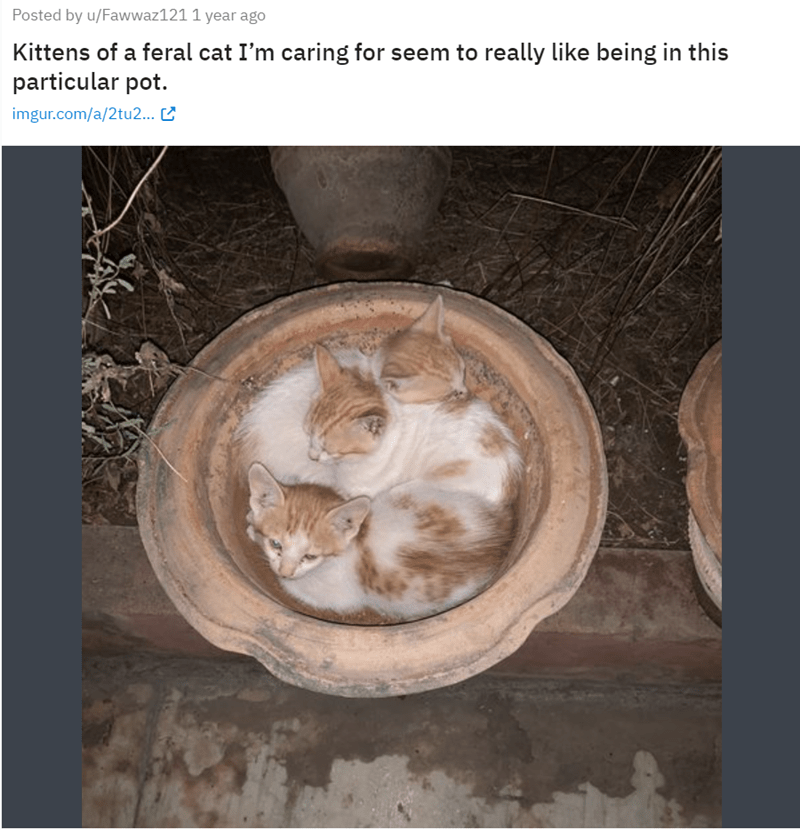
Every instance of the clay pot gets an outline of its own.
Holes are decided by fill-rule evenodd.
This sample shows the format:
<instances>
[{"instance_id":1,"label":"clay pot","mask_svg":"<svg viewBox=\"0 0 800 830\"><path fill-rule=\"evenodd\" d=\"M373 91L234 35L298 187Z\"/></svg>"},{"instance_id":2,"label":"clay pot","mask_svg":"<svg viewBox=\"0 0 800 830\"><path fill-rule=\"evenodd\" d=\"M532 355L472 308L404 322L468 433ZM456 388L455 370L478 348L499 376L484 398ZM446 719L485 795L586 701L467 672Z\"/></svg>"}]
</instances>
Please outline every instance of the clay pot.
<instances>
[{"instance_id":1,"label":"clay pot","mask_svg":"<svg viewBox=\"0 0 800 830\"><path fill-rule=\"evenodd\" d=\"M184 617L206 638L223 649L252 655L282 680L318 691L357 697L387 696L442 687L481 672L517 650L536 624L562 607L580 586L598 545L606 511L607 479L601 437L594 412L574 372L542 337L494 305L455 290L403 283L345 283L298 293L247 313L202 350L188 371L176 381L156 412L149 435L141 456L137 500L139 526L148 555L161 584ZM246 536L247 486L244 473L234 460L232 435L259 388L296 363L311 356L313 342L372 350L387 333L404 327L421 314L438 293L444 297L447 329L467 360L467 385L502 413L521 443L527 472L518 502L519 529L500 574L487 589L462 605L435 616L400 624L352 624L308 615L282 592L261 553Z\"/></svg>"},{"instance_id":2,"label":"clay pot","mask_svg":"<svg viewBox=\"0 0 800 830\"><path fill-rule=\"evenodd\" d=\"M679 429L688 451L688 466L686 480L687 494L690 506L689 533L696 569L706 592L718 608L722 610L722 461L721 456L722 422L722 341L720 340L705 355L696 368L683 393L679 410Z\"/></svg>"},{"instance_id":3,"label":"clay pot","mask_svg":"<svg viewBox=\"0 0 800 830\"><path fill-rule=\"evenodd\" d=\"M328 281L363 279L399 279L409 277L415 269L420 240L436 214L449 174L451 161L450 149L442 147L272 147L270 151L273 171L299 227L316 251L315 269Z\"/></svg>"}]
</instances>

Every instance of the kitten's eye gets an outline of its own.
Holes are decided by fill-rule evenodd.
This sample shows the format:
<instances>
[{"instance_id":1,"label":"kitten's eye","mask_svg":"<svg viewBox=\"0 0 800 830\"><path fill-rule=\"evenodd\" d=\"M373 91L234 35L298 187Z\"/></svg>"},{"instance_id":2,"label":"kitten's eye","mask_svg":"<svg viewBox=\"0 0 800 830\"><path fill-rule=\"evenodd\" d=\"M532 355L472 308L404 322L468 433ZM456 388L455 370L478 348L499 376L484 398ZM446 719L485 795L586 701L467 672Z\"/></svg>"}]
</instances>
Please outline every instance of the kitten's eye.
<instances>
[{"instance_id":1,"label":"kitten's eye","mask_svg":"<svg viewBox=\"0 0 800 830\"><path fill-rule=\"evenodd\" d=\"M307 554L303 557L302 561L305 562L310 562L314 561L320 557L317 555L311 554Z\"/></svg>"},{"instance_id":2,"label":"kitten's eye","mask_svg":"<svg viewBox=\"0 0 800 830\"><path fill-rule=\"evenodd\" d=\"M269 543L273 550L278 551L282 551L282 547L281 542L273 538L269 539Z\"/></svg>"}]
</instances>

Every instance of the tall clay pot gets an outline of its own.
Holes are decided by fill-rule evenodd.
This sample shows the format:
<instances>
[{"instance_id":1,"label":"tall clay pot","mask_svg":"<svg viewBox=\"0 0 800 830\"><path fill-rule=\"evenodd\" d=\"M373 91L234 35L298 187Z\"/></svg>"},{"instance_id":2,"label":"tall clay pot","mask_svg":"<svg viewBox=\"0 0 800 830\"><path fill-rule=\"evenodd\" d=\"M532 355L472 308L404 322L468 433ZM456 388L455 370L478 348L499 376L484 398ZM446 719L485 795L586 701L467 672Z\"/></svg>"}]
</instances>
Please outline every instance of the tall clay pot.
<instances>
[{"instance_id":1,"label":"tall clay pot","mask_svg":"<svg viewBox=\"0 0 800 830\"><path fill-rule=\"evenodd\" d=\"M272 167L279 185L285 194L296 222L316 252L315 268L328 281L407 278L415 271L420 243L439 206L450 171L452 153L445 147L274 147L270 149Z\"/></svg>"}]
</instances>

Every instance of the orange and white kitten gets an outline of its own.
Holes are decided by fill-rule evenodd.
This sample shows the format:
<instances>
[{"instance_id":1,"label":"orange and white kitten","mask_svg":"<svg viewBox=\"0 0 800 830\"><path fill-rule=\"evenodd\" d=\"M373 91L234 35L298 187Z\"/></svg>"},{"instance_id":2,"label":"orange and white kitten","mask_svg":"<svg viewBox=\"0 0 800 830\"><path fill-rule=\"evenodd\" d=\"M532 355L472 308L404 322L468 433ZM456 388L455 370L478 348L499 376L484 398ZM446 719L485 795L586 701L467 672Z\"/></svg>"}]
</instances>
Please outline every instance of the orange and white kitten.
<instances>
[{"instance_id":1,"label":"orange and white kitten","mask_svg":"<svg viewBox=\"0 0 800 830\"><path fill-rule=\"evenodd\" d=\"M317 347L313 358L290 370L269 384L256 399L240 424L237 433L245 469L254 461L261 461L271 468L279 480L289 483L304 482L333 484L333 472L329 464L320 463L319 446L309 452L309 435L306 429L311 402L323 399L317 409L318 418L324 421L330 455L369 452L376 437L388 419L388 409L381 388L398 401L425 402L460 398L466 394L464 361L443 329L444 313L442 299L439 295L422 316L407 328L388 336L373 356L369 357L356 349L338 350L335 356L323 347ZM320 376L326 378L325 395L321 394Z\"/></svg>"},{"instance_id":2,"label":"orange and white kitten","mask_svg":"<svg viewBox=\"0 0 800 830\"><path fill-rule=\"evenodd\" d=\"M250 503L248 534L260 547L285 591L310 607L344 613L369 609L401 621L437 613L461 603L478 593L491 581L506 554L513 529L507 511L497 511L480 498L418 482L402 484L372 499L360 496L346 501L330 488L314 484L280 485L264 466L255 462L249 469Z\"/></svg>"},{"instance_id":3,"label":"orange and white kitten","mask_svg":"<svg viewBox=\"0 0 800 830\"><path fill-rule=\"evenodd\" d=\"M409 327L387 337L372 358L372 367L374 375L394 398L403 403L425 403L443 400L450 397L465 397L467 393L465 378L465 362L444 329L444 308L442 298L440 294L430 305L422 316Z\"/></svg>"},{"instance_id":4,"label":"orange and white kitten","mask_svg":"<svg viewBox=\"0 0 800 830\"><path fill-rule=\"evenodd\" d=\"M421 403L402 403L386 393L376 384L364 383L354 395L349 378L351 370L339 364L330 353L317 349L320 390L312 402L305 420L305 429L310 439L309 455L314 460L330 467L332 477L325 482L343 494L372 496L403 482L418 480L435 484L439 487L479 496L494 505L509 504L516 496L523 465L516 439L510 429L487 402L476 397Z\"/></svg>"},{"instance_id":5,"label":"orange and white kitten","mask_svg":"<svg viewBox=\"0 0 800 830\"><path fill-rule=\"evenodd\" d=\"M348 451L368 452L371 448L374 433L381 429L388 415L383 394L372 376L369 358L357 349L338 351L336 357L324 347L317 346L313 357L293 368L270 383L259 395L243 418L237 430L237 438L244 470L255 460L268 466L279 480L288 483L306 482L332 485L334 480L334 470L330 464L321 463L318 456L310 451L310 439L305 427L312 402L320 398L320 364L337 366L336 384L330 382L319 415L328 414L329 436L332 446L347 447Z\"/></svg>"}]
</instances>

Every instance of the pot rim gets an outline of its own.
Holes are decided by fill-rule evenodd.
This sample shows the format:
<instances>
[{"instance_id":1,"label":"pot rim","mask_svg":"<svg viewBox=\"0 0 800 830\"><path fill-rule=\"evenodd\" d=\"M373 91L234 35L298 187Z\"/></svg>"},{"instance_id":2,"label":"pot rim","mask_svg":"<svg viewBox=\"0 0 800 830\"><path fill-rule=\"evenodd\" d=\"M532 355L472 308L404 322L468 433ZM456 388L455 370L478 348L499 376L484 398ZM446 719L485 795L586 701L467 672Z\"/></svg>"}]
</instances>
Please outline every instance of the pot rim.
<instances>
[{"instance_id":1,"label":"pot rim","mask_svg":"<svg viewBox=\"0 0 800 830\"><path fill-rule=\"evenodd\" d=\"M679 431L687 449L687 464L686 489L691 511L707 544L720 562L722 555L722 517L716 506L716 499L713 492L717 485L710 479L716 466L713 449L708 440L708 431L704 419L708 413L707 398L717 380L717 372L721 385L722 343L721 338L704 355L698 363L685 388L680 401L678 417Z\"/></svg>"}]
</instances>

